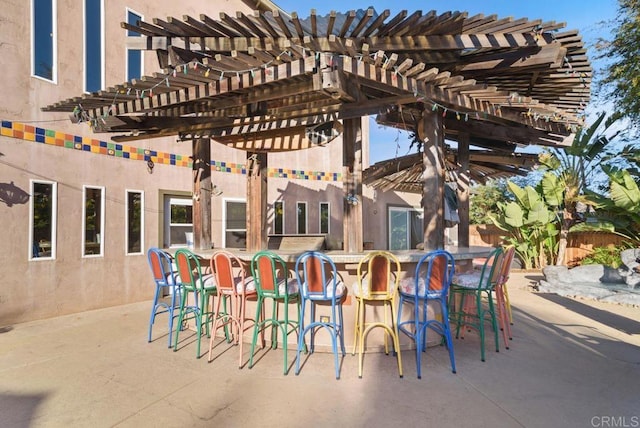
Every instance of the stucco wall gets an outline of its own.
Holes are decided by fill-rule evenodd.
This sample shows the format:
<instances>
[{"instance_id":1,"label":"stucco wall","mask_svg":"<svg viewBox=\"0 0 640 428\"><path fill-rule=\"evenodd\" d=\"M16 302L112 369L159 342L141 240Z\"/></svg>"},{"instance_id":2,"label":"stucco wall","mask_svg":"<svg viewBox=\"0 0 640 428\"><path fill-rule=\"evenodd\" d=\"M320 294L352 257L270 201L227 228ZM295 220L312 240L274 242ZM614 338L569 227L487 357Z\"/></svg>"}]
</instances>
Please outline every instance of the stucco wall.
<instances>
[{"instance_id":1,"label":"stucco wall","mask_svg":"<svg viewBox=\"0 0 640 428\"><path fill-rule=\"evenodd\" d=\"M14 203L6 193L0 205L0 222L3 238L0 243L0 257L4 266L0 287L0 325L47 317L149 299L151 287L145 255L125 255L125 189L145 191L145 247L158 244L161 215L158 189L191 192L191 169L156 163L153 174L149 174L145 162L57 146L35 142L34 130L23 135L24 125L56 133L68 142L84 136L108 142L108 135L92 133L87 124L72 124L65 113L42 113L39 108L60 100L80 95L83 89L83 52L82 1L57 0L57 79L53 82L31 76L31 1L22 0L3 3L0 30L0 54L4 59L4 75L0 82L0 118L3 122L0 144L0 188L14 193ZM220 11L232 14L237 10L249 11L242 1L203 2L192 0L177 2L160 2L107 0L105 4L105 28L106 86L121 84L125 79L125 32L119 24L126 19L126 6L147 18L207 14L217 17ZM32 179L53 181L58 184L57 213L57 254L55 259L29 261L29 185ZM91 258L81 257L82 185L104 186L106 194L105 248L103 257ZM130 143L140 148L190 155L190 143L179 143L170 138ZM215 155L230 162L243 161L244 155L220 146ZM155 53L145 53L145 73L150 74L158 69Z\"/></svg>"},{"instance_id":2,"label":"stucco wall","mask_svg":"<svg viewBox=\"0 0 640 428\"><path fill-rule=\"evenodd\" d=\"M6 59L0 86L0 118L3 122L0 135L0 190L15 192L0 201L0 225L2 229L0 256L4 266L0 286L0 326L8 324L151 299L152 285L145 254L127 255L125 247L126 214L125 205L126 190L144 191L144 251L151 246L162 246L163 193L192 194L192 171L185 161L191 154L191 143L170 138L133 141L116 147L107 134L95 134L86 123L72 124L65 113L42 113L39 108L64 99L81 95L83 90L82 29L82 1L58 0L57 81L49 82L31 76L30 53L30 1L11 1L3 8L0 29L0 55ZM300 152L269 155L269 168L275 173L269 178L268 201L285 200L285 233L295 233L296 201L308 202L308 233L318 233L318 203L329 202L331 206L330 240L342 242L342 146L339 138L330 144ZM220 10L233 15L236 9L248 12L247 7L240 1L203 2L195 0L153 2L108 0L106 4L106 86L112 86L125 81L125 31L119 27L128 7L145 18L207 14L218 18ZM57 246L55 259L30 260L29 223L29 196L31 180L47 180L57 183ZM222 245L223 204L227 198L244 199L246 194L246 177L238 172L246 160L246 154L213 142L210 156L214 162L212 181L222 193L212 196L212 237L214 248ZM89 258L82 256L82 190L84 185L105 187L106 203L103 256ZM374 242L376 248L386 248L386 208L387 204L419 206L421 201L417 195L376 194L370 189L364 188L364 241ZM158 70L155 53L145 53L145 75ZM154 153L168 156L162 160L155 158L154 169L150 173L144 158ZM367 118L363 122L363 138L366 143L370 137ZM170 164L169 155L180 157L181 161ZM369 153L364 147L365 168Z\"/></svg>"}]
</instances>

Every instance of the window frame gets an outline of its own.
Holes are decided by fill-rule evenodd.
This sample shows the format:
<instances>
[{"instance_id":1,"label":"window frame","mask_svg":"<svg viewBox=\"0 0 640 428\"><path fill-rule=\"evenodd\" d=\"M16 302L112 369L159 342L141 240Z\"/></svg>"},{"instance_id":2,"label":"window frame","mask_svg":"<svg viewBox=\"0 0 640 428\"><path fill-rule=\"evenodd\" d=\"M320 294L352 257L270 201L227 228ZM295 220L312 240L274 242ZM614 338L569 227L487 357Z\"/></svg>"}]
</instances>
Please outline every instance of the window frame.
<instances>
[{"instance_id":1,"label":"window frame","mask_svg":"<svg viewBox=\"0 0 640 428\"><path fill-rule=\"evenodd\" d=\"M33 261L56 260L57 240L57 182L46 180L31 179L30 184L29 222L29 231L28 260ZM51 254L47 257L33 257L34 235L34 184L44 184L52 186L51 191L51 237L50 244Z\"/></svg>"},{"instance_id":2,"label":"window frame","mask_svg":"<svg viewBox=\"0 0 640 428\"><path fill-rule=\"evenodd\" d=\"M145 242L144 237L145 239L145 195L143 190L125 189L125 240L125 255L139 255L144 254ZM129 214L129 194L140 194L140 251L136 252L129 252L129 234L130 221Z\"/></svg>"},{"instance_id":3,"label":"window frame","mask_svg":"<svg viewBox=\"0 0 640 428\"><path fill-rule=\"evenodd\" d=\"M301 235L305 235L309 233L308 224L308 218L309 214L308 209L308 202L304 201L296 201L296 234ZM300 215L299 211L301 206L304 206L304 232L300 233Z\"/></svg>"},{"instance_id":4,"label":"window frame","mask_svg":"<svg viewBox=\"0 0 640 428\"><path fill-rule=\"evenodd\" d=\"M272 234L277 235L285 235L285 220L286 216L285 209L285 200L278 200L274 202L273 206L274 218ZM278 233L276 226L277 222L276 221L278 214L277 205L282 205L281 214L281 226L282 230Z\"/></svg>"},{"instance_id":5,"label":"window frame","mask_svg":"<svg viewBox=\"0 0 640 428\"><path fill-rule=\"evenodd\" d=\"M331 221L331 206L330 202L319 202L318 221L318 230L320 234L330 234L331 226L330 227ZM322 224L322 212L323 206L326 206L327 212L327 231L323 233Z\"/></svg>"},{"instance_id":6,"label":"window frame","mask_svg":"<svg viewBox=\"0 0 640 428\"><path fill-rule=\"evenodd\" d=\"M410 213L418 213L418 219L421 215L424 229L424 213L422 209L409 206L387 205L387 247L390 251L399 250L408 250L412 249L411 238L411 220ZM392 219L392 211L404 212L405 214L407 228L406 232L407 248L392 248L392 237L391 235L392 231L392 227L391 223Z\"/></svg>"},{"instance_id":7,"label":"window frame","mask_svg":"<svg viewBox=\"0 0 640 428\"><path fill-rule=\"evenodd\" d=\"M83 89L85 93L90 93L105 89L105 15L104 0L98 0L100 3L100 62L98 69L100 74L100 87L96 90L90 90L87 86L88 73L87 48L88 31L87 24L87 2L93 0L83 0L82 4L83 6L83 16L82 14L83 29Z\"/></svg>"},{"instance_id":8,"label":"window frame","mask_svg":"<svg viewBox=\"0 0 640 428\"><path fill-rule=\"evenodd\" d=\"M183 195L171 193L168 193L163 195L163 209L164 213L163 220L163 248L187 248L186 235L185 238L185 243L172 244L171 239L171 227L174 226L186 227L191 226L190 230L193 234L193 218L191 219L191 223L171 223L171 205L179 205L190 206L193 213L193 198L187 194ZM184 203L171 203L176 201L181 201Z\"/></svg>"},{"instance_id":9,"label":"window frame","mask_svg":"<svg viewBox=\"0 0 640 428\"><path fill-rule=\"evenodd\" d=\"M125 73L126 81L130 81L134 78L141 78L144 74L144 51L139 49L133 49L126 47L125 64ZM140 61L139 68L139 76L132 77L130 74L129 63L130 52L138 52L140 56L139 61ZM129 18L129 14L135 15L141 20L145 20L143 15L128 7L126 7L125 14L125 22L131 23ZM127 30L127 37L142 37L142 35L136 32L130 31L132 30Z\"/></svg>"},{"instance_id":10,"label":"window frame","mask_svg":"<svg viewBox=\"0 0 640 428\"><path fill-rule=\"evenodd\" d=\"M105 228L106 208L106 190L104 186L83 185L82 212L82 235L81 254L83 258L89 258L104 257ZM95 190L100 190L100 231L95 233L99 235L98 241L99 247L99 254L87 254L87 250L86 246L87 242L86 238L87 232L86 227L87 223L86 218L87 212L86 214L87 191L88 189Z\"/></svg>"},{"instance_id":11,"label":"window frame","mask_svg":"<svg viewBox=\"0 0 640 428\"><path fill-rule=\"evenodd\" d=\"M31 53L30 57L31 77L39 79L48 82L56 84L58 79L57 54L57 39L58 35L57 28L57 0L51 0L51 36L52 40L51 51L51 58L52 74L51 79L37 74L36 65L36 44L38 29L36 25L36 4L37 0L31 0L30 5L31 28L30 29L30 41Z\"/></svg>"},{"instance_id":12,"label":"window frame","mask_svg":"<svg viewBox=\"0 0 640 428\"><path fill-rule=\"evenodd\" d=\"M247 203L246 199L240 198L223 198L223 202L222 225L222 244L223 248L229 248L226 241L227 241L226 237L228 232L240 232L244 231L246 241L247 230L246 225L246 221L244 229L227 229L227 213L228 203L245 203L245 212L246 210Z\"/></svg>"}]
</instances>

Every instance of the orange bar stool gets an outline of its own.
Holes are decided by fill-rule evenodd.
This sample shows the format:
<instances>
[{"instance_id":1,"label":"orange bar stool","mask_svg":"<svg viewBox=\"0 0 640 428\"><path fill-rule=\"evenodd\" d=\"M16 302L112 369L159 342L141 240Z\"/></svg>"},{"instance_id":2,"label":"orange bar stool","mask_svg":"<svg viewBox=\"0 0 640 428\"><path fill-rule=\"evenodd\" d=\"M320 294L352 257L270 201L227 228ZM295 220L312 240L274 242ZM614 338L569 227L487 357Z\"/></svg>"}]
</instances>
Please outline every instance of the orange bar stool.
<instances>
[{"instance_id":1,"label":"orange bar stool","mask_svg":"<svg viewBox=\"0 0 640 428\"><path fill-rule=\"evenodd\" d=\"M505 344L505 348L509 350L509 340L512 340L512 333L511 326L513 322L511 307L508 293L507 284L510 274L511 267L515 254L515 246L510 246L505 249L499 279L495 288L498 320L500 327L503 332L503 337Z\"/></svg>"},{"instance_id":2,"label":"orange bar stool","mask_svg":"<svg viewBox=\"0 0 640 428\"><path fill-rule=\"evenodd\" d=\"M247 276L244 263L235 255L227 251L222 250L214 253L211 258L210 263L211 269L215 275L218 297L216 301L212 331L209 347L208 362L212 361L214 344L216 331L221 328L230 326L235 344L239 346L239 367L242 368L243 350L243 334L255 323L255 319L246 317L246 306L248 298L258 298L253 276Z\"/></svg>"}]
</instances>

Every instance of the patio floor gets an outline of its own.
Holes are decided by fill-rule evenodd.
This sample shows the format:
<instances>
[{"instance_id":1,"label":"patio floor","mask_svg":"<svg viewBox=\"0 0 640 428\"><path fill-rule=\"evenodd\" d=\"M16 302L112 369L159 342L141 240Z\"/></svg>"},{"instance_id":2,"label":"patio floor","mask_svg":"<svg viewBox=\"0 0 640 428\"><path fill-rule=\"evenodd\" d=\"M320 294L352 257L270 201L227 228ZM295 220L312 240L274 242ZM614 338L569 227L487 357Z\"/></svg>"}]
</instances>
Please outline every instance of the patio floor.
<instances>
[{"instance_id":1,"label":"patio floor","mask_svg":"<svg viewBox=\"0 0 640 428\"><path fill-rule=\"evenodd\" d=\"M357 358L348 353L343 360L340 380L334 379L333 354L315 353L308 359L299 376L282 374L282 350L269 351L250 369L237 369L238 347L217 346L220 356L211 363L195 357L194 343L174 352L168 350L164 318L155 324L153 343L146 343L149 302L128 305L0 328L0 427L142 427L153 426L172 427L211 426L236 427L321 427L402 426L579 427L634 426L640 425L640 308L615 305L529 292L528 285L540 276L516 271L508 284L515 316L511 349L493 353L490 334L487 340L487 361L481 362L477 335L473 332L454 342L458 374L451 373L445 347L430 347L423 359L422 379L417 379L414 352L403 350L404 378L398 378L395 357L382 354L366 354L363 379L357 377Z\"/></svg>"}]
</instances>

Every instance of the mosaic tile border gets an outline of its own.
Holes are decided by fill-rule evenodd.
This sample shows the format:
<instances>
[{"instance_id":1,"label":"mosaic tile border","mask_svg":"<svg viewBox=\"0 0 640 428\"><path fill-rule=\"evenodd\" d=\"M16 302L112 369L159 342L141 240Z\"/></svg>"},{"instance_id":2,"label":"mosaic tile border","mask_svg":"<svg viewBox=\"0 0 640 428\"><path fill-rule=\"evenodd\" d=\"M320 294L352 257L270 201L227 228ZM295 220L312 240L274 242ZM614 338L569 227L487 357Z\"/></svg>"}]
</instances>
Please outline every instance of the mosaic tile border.
<instances>
[{"instance_id":1,"label":"mosaic tile border","mask_svg":"<svg viewBox=\"0 0 640 428\"><path fill-rule=\"evenodd\" d=\"M88 137L79 136L18 122L2 120L0 131L1 136L71 149L79 150L91 153L133 160L146 161L152 160L153 163L192 168L192 162L190 156L163 152L95 139ZM309 171L279 168L268 168L268 177L321 181L342 181L341 173L333 173L321 171ZM246 175L246 169L244 164L233 163L222 161L211 160L211 167L213 171Z\"/></svg>"}]
</instances>

